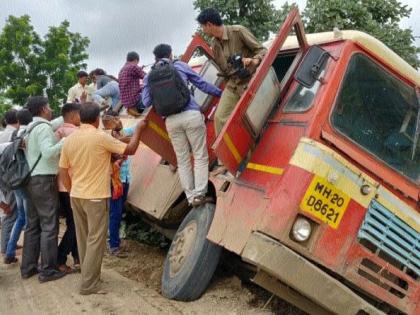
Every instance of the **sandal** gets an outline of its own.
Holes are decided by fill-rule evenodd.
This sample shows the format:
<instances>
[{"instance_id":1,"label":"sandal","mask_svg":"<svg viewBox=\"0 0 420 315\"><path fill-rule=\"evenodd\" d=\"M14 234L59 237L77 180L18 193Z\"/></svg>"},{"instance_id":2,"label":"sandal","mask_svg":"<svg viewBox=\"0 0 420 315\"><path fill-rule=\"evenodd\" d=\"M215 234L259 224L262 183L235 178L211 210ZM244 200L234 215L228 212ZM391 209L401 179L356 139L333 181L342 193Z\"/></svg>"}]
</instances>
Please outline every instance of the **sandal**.
<instances>
[{"instance_id":1,"label":"sandal","mask_svg":"<svg viewBox=\"0 0 420 315\"><path fill-rule=\"evenodd\" d=\"M64 264L65 265L62 265L58 266L58 270L62 272L65 272L67 274L75 273L76 271L76 270Z\"/></svg>"}]
</instances>

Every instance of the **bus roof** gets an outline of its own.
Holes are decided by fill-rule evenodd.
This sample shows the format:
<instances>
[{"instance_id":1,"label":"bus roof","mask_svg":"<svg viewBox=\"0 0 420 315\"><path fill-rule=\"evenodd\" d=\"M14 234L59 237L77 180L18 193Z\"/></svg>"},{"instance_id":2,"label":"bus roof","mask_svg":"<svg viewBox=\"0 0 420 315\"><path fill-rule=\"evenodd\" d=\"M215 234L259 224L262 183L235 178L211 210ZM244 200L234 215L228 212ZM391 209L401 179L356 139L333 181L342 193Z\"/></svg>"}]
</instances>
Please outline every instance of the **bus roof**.
<instances>
[{"instance_id":1,"label":"bus roof","mask_svg":"<svg viewBox=\"0 0 420 315\"><path fill-rule=\"evenodd\" d=\"M359 31L347 30L343 31L335 30L336 31L309 34L305 34L309 45L319 45L339 41L348 40L353 42L385 62L390 67L420 87L420 73L416 70L392 50L383 43L369 34ZM289 36L282 48L282 50L286 50L298 48L298 44L296 36ZM203 65L207 59L205 56L199 56L191 59L188 63L192 67ZM270 47L274 39L266 41L263 45L268 48Z\"/></svg>"},{"instance_id":2,"label":"bus roof","mask_svg":"<svg viewBox=\"0 0 420 315\"><path fill-rule=\"evenodd\" d=\"M309 45L318 45L331 42L345 40L349 40L355 43L387 63L387 65L394 69L396 72L400 73L418 86L420 86L420 72L417 71L403 59L383 43L372 36L363 32L350 30L341 31L337 31L308 34L306 36ZM296 36L289 36L282 48L282 50L293 49L298 47L298 44ZM273 41L273 39L264 43L264 46L269 47Z\"/></svg>"}]
</instances>

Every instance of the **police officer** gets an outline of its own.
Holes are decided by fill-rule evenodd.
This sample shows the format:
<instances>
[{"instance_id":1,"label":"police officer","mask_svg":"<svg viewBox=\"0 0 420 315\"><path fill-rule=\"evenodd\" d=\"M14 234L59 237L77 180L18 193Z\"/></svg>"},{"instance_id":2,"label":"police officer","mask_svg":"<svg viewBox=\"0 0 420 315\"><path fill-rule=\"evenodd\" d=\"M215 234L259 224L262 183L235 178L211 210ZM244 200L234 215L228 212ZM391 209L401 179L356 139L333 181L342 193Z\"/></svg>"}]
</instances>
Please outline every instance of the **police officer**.
<instances>
[{"instance_id":1,"label":"police officer","mask_svg":"<svg viewBox=\"0 0 420 315\"><path fill-rule=\"evenodd\" d=\"M224 25L218 11L212 8L207 8L198 15L197 20L201 27L203 32L213 38L212 47L215 61L221 71L220 75L226 78L227 82L216 111L215 116L215 125L216 133L219 134L224 125L227 121L236 104L247 87L247 85L266 52L266 50L248 29L239 25Z\"/></svg>"}]
</instances>

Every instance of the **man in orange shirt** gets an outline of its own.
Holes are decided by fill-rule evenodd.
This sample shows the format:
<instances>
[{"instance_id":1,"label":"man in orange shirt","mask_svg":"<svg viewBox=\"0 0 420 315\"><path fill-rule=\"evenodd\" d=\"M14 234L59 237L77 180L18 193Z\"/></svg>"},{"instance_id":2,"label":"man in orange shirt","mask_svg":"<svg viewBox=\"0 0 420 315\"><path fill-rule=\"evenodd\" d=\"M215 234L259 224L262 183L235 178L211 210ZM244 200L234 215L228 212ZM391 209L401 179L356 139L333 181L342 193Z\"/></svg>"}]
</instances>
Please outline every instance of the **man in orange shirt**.
<instances>
[{"instance_id":1,"label":"man in orange shirt","mask_svg":"<svg viewBox=\"0 0 420 315\"><path fill-rule=\"evenodd\" d=\"M106 246L106 240L109 212L109 199L111 195L110 186L110 180L111 154L133 155L137 149L140 139L140 134L147 124L144 120L139 122L133 136L128 144L121 142L110 135L99 129L100 109L98 105L93 103L86 103L81 105L80 116L82 125L79 130L71 134L66 140L62 150L59 166L64 185L70 191L71 203L74 214L79 255L80 256L82 280L80 294L86 295L91 294L102 294L107 293L99 288L102 259ZM68 173L70 167L72 174L71 179Z\"/></svg>"}]
</instances>

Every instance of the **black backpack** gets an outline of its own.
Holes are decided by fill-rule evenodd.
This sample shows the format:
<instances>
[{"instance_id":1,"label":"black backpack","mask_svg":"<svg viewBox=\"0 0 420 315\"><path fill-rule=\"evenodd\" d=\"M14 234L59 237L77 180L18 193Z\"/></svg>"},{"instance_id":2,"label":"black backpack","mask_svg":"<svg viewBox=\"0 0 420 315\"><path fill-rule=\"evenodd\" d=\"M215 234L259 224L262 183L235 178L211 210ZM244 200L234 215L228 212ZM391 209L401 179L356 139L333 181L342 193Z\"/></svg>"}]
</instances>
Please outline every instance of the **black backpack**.
<instances>
[{"instance_id":1,"label":"black backpack","mask_svg":"<svg viewBox=\"0 0 420 315\"><path fill-rule=\"evenodd\" d=\"M42 154L40 154L32 168L29 167L22 145L25 136L26 136L37 126L47 122L40 121L32 124L31 128L26 130L23 134L18 137L12 137L10 145L5 148L0 157L0 188L7 190L14 190L26 186L30 178L32 172L41 158Z\"/></svg>"},{"instance_id":2,"label":"black backpack","mask_svg":"<svg viewBox=\"0 0 420 315\"><path fill-rule=\"evenodd\" d=\"M190 92L186 84L174 66L172 62L163 60L155 64L148 75L148 82L150 86L150 92L153 106L158 114L166 117L181 112L185 107L190 99Z\"/></svg>"}]
</instances>

